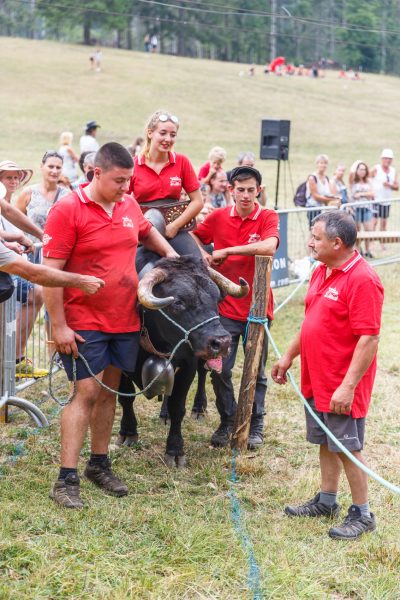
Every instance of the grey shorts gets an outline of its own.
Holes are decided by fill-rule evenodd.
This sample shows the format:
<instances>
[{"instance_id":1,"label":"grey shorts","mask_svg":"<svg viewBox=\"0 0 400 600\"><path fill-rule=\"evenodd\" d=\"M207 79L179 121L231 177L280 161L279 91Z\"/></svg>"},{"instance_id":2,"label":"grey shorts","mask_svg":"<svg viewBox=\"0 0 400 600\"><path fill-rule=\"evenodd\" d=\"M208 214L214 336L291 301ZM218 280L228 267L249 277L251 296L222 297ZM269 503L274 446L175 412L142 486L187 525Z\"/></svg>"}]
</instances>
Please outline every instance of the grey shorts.
<instances>
[{"instance_id":1,"label":"grey shorts","mask_svg":"<svg viewBox=\"0 0 400 600\"><path fill-rule=\"evenodd\" d=\"M350 452L363 450L365 429L365 418L354 418L350 416L323 412L318 412L315 408L315 404L312 397L307 400L312 409L320 419L333 434L343 445ZM306 438L310 443L328 446L329 451L334 452L341 452L337 445L331 439L322 429L319 424L315 421L305 407L307 437Z\"/></svg>"}]
</instances>

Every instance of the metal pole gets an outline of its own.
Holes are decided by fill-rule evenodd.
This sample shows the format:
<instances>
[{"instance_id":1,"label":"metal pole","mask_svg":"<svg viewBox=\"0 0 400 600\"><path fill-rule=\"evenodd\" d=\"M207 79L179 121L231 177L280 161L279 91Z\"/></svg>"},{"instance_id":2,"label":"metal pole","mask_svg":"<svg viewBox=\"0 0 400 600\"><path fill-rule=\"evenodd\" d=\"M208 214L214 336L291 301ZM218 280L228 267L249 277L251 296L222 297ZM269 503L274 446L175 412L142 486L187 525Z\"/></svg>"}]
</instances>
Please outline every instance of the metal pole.
<instances>
[{"instance_id":1,"label":"metal pole","mask_svg":"<svg viewBox=\"0 0 400 600\"><path fill-rule=\"evenodd\" d=\"M275 202L274 209L277 210L278 208L278 201L279 191L280 171L280 159L278 159L277 170L276 188L275 193Z\"/></svg>"}]
</instances>

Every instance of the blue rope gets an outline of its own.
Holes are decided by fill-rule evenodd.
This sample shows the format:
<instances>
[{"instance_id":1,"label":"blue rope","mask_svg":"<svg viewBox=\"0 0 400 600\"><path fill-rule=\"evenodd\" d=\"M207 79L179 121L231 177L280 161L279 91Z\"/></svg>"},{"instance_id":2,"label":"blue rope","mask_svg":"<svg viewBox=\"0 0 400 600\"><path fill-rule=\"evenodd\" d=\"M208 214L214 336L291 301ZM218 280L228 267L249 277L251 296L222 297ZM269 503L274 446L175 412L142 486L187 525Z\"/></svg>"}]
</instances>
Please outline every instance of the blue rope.
<instances>
[{"instance_id":1,"label":"blue rope","mask_svg":"<svg viewBox=\"0 0 400 600\"><path fill-rule=\"evenodd\" d=\"M253 315L253 313L254 305L250 310L247 321L244 335L243 336L242 340L243 349L245 349L245 345L247 340L248 332L249 327L251 322L257 323L261 325L265 325L268 321L268 317L258 317Z\"/></svg>"},{"instance_id":2,"label":"blue rope","mask_svg":"<svg viewBox=\"0 0 400 600\"><path fill-rule=\"evenodd\" d=\"M232 453L231 468L230 490L229 495L231 503L231 517L234 528L243 548L247 558L249 566L248 575L248 587L252 594L252 600L262 600L262 596L260 580L260 571L254 551L252 542L247 532L244 524L239 500L236 494L235 486L238 481L236 464L236 460L238 453L237 449L233 449Z\"/></svg>"}]
</instances>

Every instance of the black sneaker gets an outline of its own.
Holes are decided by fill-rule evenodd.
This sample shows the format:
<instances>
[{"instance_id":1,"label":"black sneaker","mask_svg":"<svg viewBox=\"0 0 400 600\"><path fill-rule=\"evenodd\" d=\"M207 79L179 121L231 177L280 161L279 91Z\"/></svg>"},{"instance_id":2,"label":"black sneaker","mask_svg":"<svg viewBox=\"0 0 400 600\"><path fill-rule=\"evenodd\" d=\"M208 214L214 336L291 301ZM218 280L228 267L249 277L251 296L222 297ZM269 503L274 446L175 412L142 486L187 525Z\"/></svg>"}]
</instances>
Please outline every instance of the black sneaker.
<instances>
[{"instance_id":1,"label":"black sneaker","mask_svg":"<svg viewBox=\"0 0 400 600\"><path fill-rule=\"evenodd\" d=\"M84 504L80 497L80 480L78 475L74 473L69 473L65 479L57 479L54 484L53 488L50 492L49 497L55 501L61 507L73 509L79 509L83 508Z\"/></svg>"},{"instance_id":2,"label":"black sneaker","mask_svg":"<svg viewBox=\"0 0 400 600\"><path fill-rule=\"evenodd\" d=\"M225 447L229 445L231 437L232 429L231 425L221 424L216 431L212 434L211 441L211 445L215 447Z\"/></svg>"},{"instance_id":3,"label":"black sneaker","mask_svg":"<svg viewBox=\"0 0 400 600\"><path fill-rule=\"evenodd\" d=\"M261 432L250 432L250 434L248 440L248 444L247 446L249 450L255 450L262 446L264 440L263 435Z\"/></svg>"},{"instance_id":4,"label":"black sneaker","mask_svg":"<svg viewBox=\"0 0 400 600\"><path fill-rule=\"evenodd\" d=\"M331 528L328 533L331 538L336 539L350 540L355 539L367 532L375 531L376 527L375 515L371 512L369 516L362 515L358 506L351 505L348 511L348 514L342 524L336 527Z\"/></svg>"},{"instance_id":5,"label":"black sneaker","mask_svg":"<svg viewBox=\"0 0 400 600\"><path fill-rule=\"evenodd\" d=\"M84 472L84 476L96 485L112 495L119 497L126 496L128 493L128 488L113 472L111 468L111 462L108 460L101 464L92 465L88 461Z\"/></svg>"},{"instance_id":6,"label":"black sneaker","mask_svg":"<svg viewBox=\"0 0 400 600\"><path fill-rule=\"evenodd\" d=\"M288 516L305 517L323 517L323 516L331 518L338 516L340 509L340 505L336 503L331 506L319 502L320 494L318 493L313 499L308 501L303 504L295 506L289 506L285 507L284 511Z\"/></svg>"}]
</instances>

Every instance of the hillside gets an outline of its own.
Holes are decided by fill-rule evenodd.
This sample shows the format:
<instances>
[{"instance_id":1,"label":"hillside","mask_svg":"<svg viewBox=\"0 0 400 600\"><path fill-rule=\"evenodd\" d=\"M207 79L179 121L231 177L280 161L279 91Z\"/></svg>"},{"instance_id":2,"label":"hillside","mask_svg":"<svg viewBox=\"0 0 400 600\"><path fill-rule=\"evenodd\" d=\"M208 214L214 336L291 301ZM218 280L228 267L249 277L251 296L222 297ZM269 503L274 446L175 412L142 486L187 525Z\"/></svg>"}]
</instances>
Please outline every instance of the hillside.
<instances>
[{"instance_id":1,"label":"hillside","mask_svg":"<svg viewBox=\"0 0 400 600\"><path fill-rule=\"evenodd\" d=\"M324 152L330 156L332 166L340 160L349 165L360 156L369 163L375 162L383 146L395 147L400 135L400 122L393 117L393 109L400 101L400 86L397 78L365 74L360 82L339 80L335 72L328 72L326 77L318 79L268 76L263 75L261 66L256 68L256 77L247 77L243 65L107 49L103 52L103 72L96 73L89 70L89 49L85 47L19 39L0 38L0 65L3 82L0 97L2 128L0 155L36 168L45 150L57 146L59 133L64 130L74 131L76 148L83 124L92 118L101 123L99 142L116 140L126 144L142 132L147 116L155 109L164 107L180 117L181 127L177 150L188 154L196 168L205 161L209 148L217 143L228 150L228 167L232 167L239 151L249 149L259 153L260 123L262 118L291 119L290 165L295 186L311 171L316 153ZM274 195L276 162L259 162L258 166L264 175L270 194ZM282 169L281 205L285 194L285 169ZM287 196L292 196L288 172L286 168Z\"/></svg>"}]
</instances>

